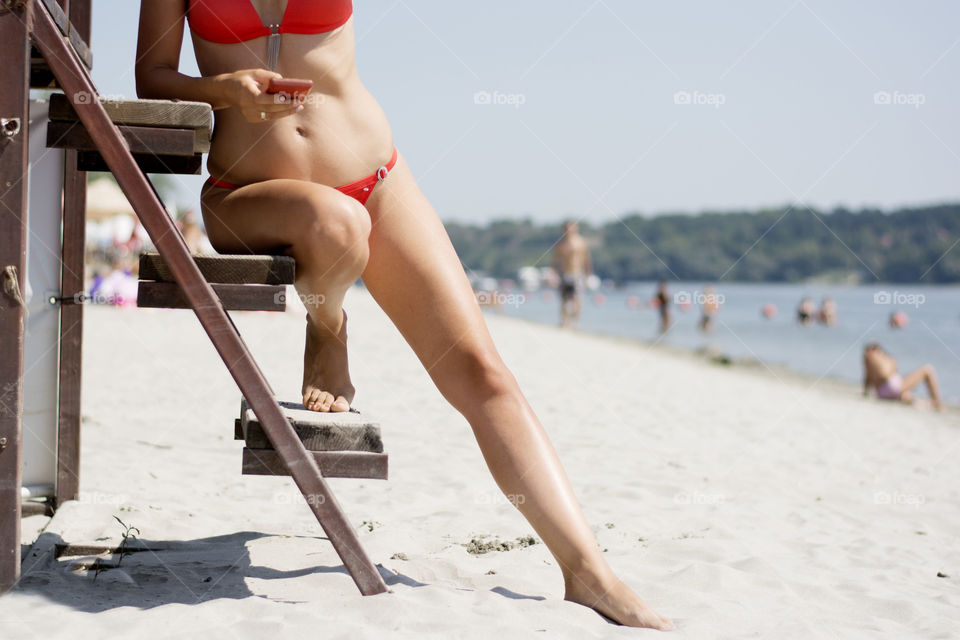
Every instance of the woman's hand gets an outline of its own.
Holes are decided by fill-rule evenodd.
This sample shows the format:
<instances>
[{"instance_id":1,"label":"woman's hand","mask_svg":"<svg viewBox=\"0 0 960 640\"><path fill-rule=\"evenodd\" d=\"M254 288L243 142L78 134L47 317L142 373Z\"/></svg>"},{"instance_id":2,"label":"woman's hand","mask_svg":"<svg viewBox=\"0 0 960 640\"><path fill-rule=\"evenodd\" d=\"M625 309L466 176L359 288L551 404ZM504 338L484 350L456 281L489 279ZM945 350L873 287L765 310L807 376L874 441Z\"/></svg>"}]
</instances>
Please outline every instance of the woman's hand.
<instances>
[{"instance_id":1,"label":"woman's hand","mask_svg":"<svg viewBox=\"0 0 960 640\"><path fill-rule=\"evenodd\" d=\"M228 105L238 107L247 121L253 123L283 118L301 111L304 107L291 100L285 93L267 94L266 89L271 79L282 78L281 74L262 69L247 69L217 76L217 82Z\"/></svg>"}]
</instances>

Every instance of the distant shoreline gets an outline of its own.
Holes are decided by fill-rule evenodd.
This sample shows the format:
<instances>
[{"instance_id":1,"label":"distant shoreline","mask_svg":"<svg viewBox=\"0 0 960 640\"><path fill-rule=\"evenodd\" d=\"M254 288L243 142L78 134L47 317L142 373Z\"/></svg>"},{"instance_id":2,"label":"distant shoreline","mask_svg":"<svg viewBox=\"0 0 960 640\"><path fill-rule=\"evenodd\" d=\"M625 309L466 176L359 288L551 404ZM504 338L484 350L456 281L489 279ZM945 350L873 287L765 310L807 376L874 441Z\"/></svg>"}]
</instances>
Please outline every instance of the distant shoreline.
<instances>
[{"instance_id":1,"label":"distant shoreline","mask_svg":"<svg viewBox=\"0 0 960 640\"><path fill-rule=\"evenodd\" d=\"M695 361L716 367L726 367L736 371L754 374L767 379L773 374L773 379L790 384L803 384L808 387L815 387L819 390L825 389L844 397L862 397L862 389L860 385L841 378L828 375L819 376L795 370L784 364L768 364L753 358L735 358L721 352L705 348L689 348L637 337L616 336L597 331L561 329L558 325L521 317L498 313L491 310L484 310L486 316L524 323L542 328L550 328L560 332L569 332L615 343L654 349L659 353L690 361ZM946 401L944 413L960 412L960 406ZM893 407L916 408L903 403L888 402ZM881 402L875 396L871 395L867 400ZM718 361L719 358L726 358L725 362ZM919 410L930 410L927 406ZM920 400L927 402L924 395Z\"/></svg>"}]
</instances>

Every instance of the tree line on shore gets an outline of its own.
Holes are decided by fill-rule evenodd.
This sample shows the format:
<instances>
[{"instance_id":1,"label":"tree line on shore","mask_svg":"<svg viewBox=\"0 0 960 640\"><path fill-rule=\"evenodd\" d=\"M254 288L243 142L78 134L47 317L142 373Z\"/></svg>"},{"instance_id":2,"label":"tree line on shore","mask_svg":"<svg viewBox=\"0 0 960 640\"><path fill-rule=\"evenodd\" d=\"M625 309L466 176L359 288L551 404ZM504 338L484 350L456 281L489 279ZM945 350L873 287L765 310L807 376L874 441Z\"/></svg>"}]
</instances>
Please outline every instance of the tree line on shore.
<instances>
[{"instance_id":1,"label":"tree line on shore","mask_svg":"<svg viewBox=\"0 0 960 640\"><path fill-rule=\"evenodd\" d=\"M672 214L649 217L634 212L602 224L580 223L581 232L590 243L595 274L603 278L621 282L664 278L697 281L791 282L813 280L855 283L860 282L948 283L960 281L960 203L884 211L874 209L850 210L839 208L826 212L807 207L787 207L754 211L706 212L695 215ZM521 266L550 266L553 246L562 234L562 222L538 224L529 219L493 221L483 226L449 222L445 226L466 268L498 278L515 278Z\"/></svg>"}]
</instances>

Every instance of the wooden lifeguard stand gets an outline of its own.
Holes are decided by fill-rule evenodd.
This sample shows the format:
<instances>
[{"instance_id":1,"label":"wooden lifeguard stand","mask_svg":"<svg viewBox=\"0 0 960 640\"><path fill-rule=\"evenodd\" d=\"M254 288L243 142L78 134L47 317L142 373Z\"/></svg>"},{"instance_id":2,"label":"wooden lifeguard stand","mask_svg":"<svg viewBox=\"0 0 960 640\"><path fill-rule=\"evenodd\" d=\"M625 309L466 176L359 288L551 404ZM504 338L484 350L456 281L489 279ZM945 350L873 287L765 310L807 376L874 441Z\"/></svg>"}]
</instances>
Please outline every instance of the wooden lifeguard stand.
<instances>
[{"instance_id":1,"label":"wooden lifeguard stand","mask_svg":"<svg viewBox=\"0 0 960 640\"><path fill-rule=\"evenodd\" d=\"M246 440L242 465L245 474L291 475L363 595L388 591L323 477L386 477L386 456L371 426L346 415L334 419L333 438L329 426L316 429L297 421L296 407L282 407L227 314L226 309L260 308L264 294L283 283L273 281L276 256L228 260L227 280L218 279L223 261L195 260L144 172L199 173L198 127L149 131L118 118L117 110L108 113L90 77L90 0L0 0L0 325L0 594L10 590L19 579L21 496L26 247L28 237L27 176L30 165L28 140L29 88L60 88L66 97L51 101L51 119L58 111L56 127L48 128L48 145L65 148L62 215L61 278L59 296L52 296L60 308L57 472L53 505L78 498L80 457L80 393L86 172L96 167L111 171L159 252L145 258L154 276L140 285L155 305L192 308L245 398L235 437ZM242 262L241 272L252 264L256 273L266 263L266 280L237 279L236 266ZM158 108L149 101L129 101L127 113Z\"/></svg>"}]
</instances>

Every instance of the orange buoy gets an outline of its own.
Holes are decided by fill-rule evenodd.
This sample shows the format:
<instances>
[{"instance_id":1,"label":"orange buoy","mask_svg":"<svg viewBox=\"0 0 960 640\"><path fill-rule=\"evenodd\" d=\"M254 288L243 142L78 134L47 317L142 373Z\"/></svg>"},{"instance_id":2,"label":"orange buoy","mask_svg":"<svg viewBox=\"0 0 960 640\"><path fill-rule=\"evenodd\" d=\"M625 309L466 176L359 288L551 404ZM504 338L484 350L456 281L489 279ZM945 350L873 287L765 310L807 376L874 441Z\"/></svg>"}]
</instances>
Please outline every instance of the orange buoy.
<instances>
[{"instance_id":1,"label":"orange buoy","mask_svg":"<svg viewBox=\"0 0 960 640\"><path fill-rule=\"evenodd\" d=\"M771 303L766 303L768 304L764 304L761 311L763 316L767 319L771 319L777 315L778 310L775 304Z\"/></svg>"}]
</instances>

